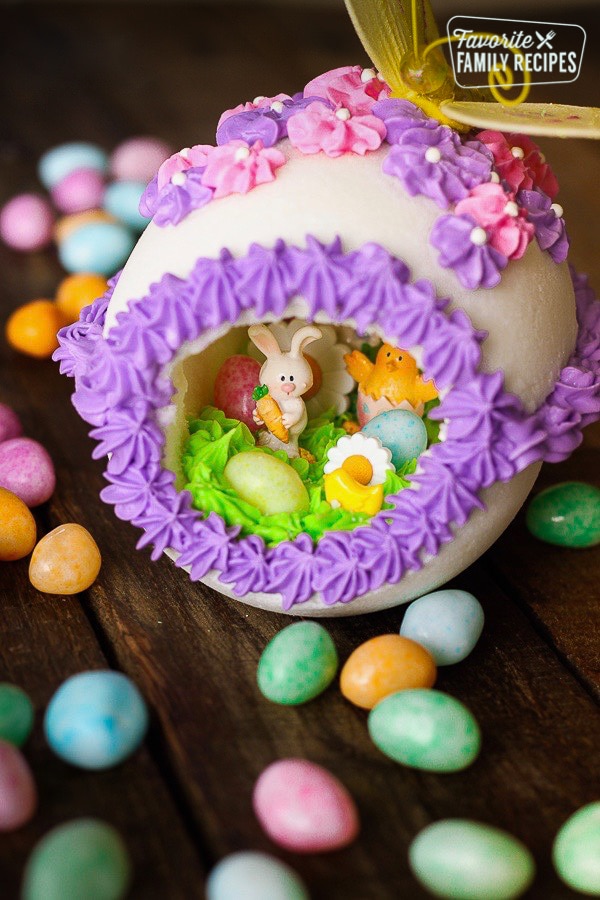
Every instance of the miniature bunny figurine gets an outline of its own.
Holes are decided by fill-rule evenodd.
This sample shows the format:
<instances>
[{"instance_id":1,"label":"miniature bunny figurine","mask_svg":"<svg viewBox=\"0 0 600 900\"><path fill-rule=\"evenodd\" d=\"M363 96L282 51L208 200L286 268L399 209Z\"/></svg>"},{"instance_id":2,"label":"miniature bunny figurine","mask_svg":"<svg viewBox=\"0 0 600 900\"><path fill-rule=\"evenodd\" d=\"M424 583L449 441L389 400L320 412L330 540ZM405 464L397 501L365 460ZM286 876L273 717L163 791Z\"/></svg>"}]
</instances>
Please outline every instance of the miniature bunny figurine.
<instances>
[{"instance_id":1,"label":"miniature bunny figurine","mask_svg":"<svg viewBox=\"0 0 600 900\"><path fill-rule=\"evenodd\" d=\"M275 417L286 440L279 437L271 430L269 422L258 408L254 413L254 419L257 424L266 424L267 428L259 433L259 444L275 450L284 449L290 458L299 456L298 439L306 427L308 419L305 404L301 396L309 391L313 383L312 369L303 354L306 346L322 337L321 331L313 324L301 328L293 335L289 352L282 352L275 337L265 324L250 326L248 334L255 346L267 357L260 371L260 381L268 390L269 397L279 408L282 414ZM264 414L263 400L257 403Z\"/></svg>"}]
</instances>

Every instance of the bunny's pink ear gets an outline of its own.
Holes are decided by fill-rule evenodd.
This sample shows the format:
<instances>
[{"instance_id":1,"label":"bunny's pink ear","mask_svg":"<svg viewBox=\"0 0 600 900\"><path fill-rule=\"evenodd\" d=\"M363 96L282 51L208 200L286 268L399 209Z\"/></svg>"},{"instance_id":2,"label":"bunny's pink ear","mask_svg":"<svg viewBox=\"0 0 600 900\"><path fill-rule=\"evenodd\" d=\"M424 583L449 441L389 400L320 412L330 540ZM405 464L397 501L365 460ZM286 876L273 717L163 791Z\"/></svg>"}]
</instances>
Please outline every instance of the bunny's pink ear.
<instances>
[{"instance_id":1,"label":"bunny's pink ear","mask_svg":"<svg viewBox=\"0 0 600 900\"><path fill-rule=\"evenodd\" d=\"M267 358L281 354L281 350L275 337L266 325L262 324L250 326L248 332L248 336L255 345Z\"/></svg>"},{"instance_id":2,"label":"bunny's pink ear","mask_svg":"<svg viewBox=\"0 0 600 900\"><path fill-rule=\"evenodd\" d=\"M291 341L290 354L295 357L300 357L303 353L306 346L322 337L322 333L319 328L313 325L307 325L297 330L294 334Z\"/></svg>"}]
</instances>

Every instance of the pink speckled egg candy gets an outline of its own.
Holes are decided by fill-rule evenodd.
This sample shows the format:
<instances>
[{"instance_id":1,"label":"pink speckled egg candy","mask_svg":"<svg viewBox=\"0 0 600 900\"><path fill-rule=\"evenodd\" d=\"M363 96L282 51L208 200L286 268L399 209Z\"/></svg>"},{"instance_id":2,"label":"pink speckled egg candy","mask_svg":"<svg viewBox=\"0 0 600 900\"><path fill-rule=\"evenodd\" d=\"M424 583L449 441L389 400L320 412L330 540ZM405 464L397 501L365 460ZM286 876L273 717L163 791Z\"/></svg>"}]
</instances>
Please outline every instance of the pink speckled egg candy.
<instances>
[{"instance_id":1,"label":"pink speckled egg candy","mask_svg":"<svg viewBox=\"0 0 600 900\"><path fill-rule=\"evenodd\" d=\"M344 786L329 772L316 764L300 759L285 759L276 762L267 767L256 782L253 795L254 811L263 829L274 842L288 849L302 853L330 851L346 846L356 838L359 830L359 822L357 810L353 800Z\"/></svg>"},{"instance_id":2,"label":"pink speckled egg candy","mask_svg":"<svg viewBox=\"0 0 600 900\"><path fill-rule=\"evenodd\" d=\"M93 209L101 205L105 187L103 174L96 169L90 168L80 168L72 171L68 174L52 188L51 194L53 202L60 211L66 214L70 214Z\"/></svg>"},{"instance_id":3,"label":"pink speckled egg candy","mask_svg":"<svg viewBox=\"0 0 600 900\"><path fill-rule=\"evenodd\" d=\"M19 437L0 443L0 486L14 493L30 508L46 502L54 492L56 481L54 466L49 455L42 445L36 441L25 437Z\"/></svg>"},{"instance_id":4,"label":"pink speckled egg candy","mask_svg":"<svg viewBox=\"0 0 600 900\"><path fill-rule=\"evenodd\" d=\"M160 166L174 151L168 144L158 138L150 137L134 137L119 144L110 157L110 170L114 178L119 181L141 181L148 182L153 178Z\"/></svg>"},{"instance_id":5,"label":"pink speckled egg candy","mask_svg":"<svg viewBox=\"0 0 600 900\"><path fill-rule=\"evenodd\" d=\"M0 213L0 235L5 243L13 249L23 251L32 251L42 249L50 244L52 237L54 214L50 205L43 197L33 194L22 194L13 198L5 204Z\"/></svg>"},{"instance_id":6,"label":"pink speckled egg candy","mask_svg":"<svg viewBox=\"0 0 600 900\"><path fill-rule=\"evenodd\" d=\"M258 385L261 365L257 360L245 355L234 355L225 362L219 371L215 380L214 389L214 405L223 411L228 418L238 419L246 424L251 431L257 431L259 426L253 421L253 412L256 405L252 397L252 391Z\"/></svg>"},{"instance_id":7,"label":"pink speckled egg candy","mask_svg":"<svg viewBox=\"0 0 600 900\"><path fill-rule=\"evenodd\" d=\"M10 743L0 740L0 832L8 832L18 829L31 819L37 807L37 792L31 771L25 759L19 750Z\"/></svg>"},{"instance_id":8,"label":"pink speckled egg candy","mask_svg":"<svg viewBox=\"0 0 600 900\"><path fill-rule=\"evenodd\" d=\"M21 423L15 412L7 404L0 403L0 443L21 436L23 431Z\"/></svg>"}]
</instances>

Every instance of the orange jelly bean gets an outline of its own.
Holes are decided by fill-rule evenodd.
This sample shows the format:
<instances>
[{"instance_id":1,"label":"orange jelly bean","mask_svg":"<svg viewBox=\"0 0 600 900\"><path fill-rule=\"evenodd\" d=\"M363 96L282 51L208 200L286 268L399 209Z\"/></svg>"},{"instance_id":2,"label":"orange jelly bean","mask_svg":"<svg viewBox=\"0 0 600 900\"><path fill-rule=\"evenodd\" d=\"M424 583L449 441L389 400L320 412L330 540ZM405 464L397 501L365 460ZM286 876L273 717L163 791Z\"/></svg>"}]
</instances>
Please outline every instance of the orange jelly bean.
<instances>
[{"instance_id":1,"label":"orange jelly bean","mask_svg":"<svg viewBox=\"0 0 600 900\"><path fill-rule=\"evenodd\" d=\"M42 538L35 548L30 561L29 576L34 587L44 593L68 595L75 594L85 590L95 581L101 567L101 555L97 545L88 531L78 524L68 523L58 527Z\"/></svg>"},{"instance_id":2,"label":"orange jelly bean","mask_svg":"<svg viewBox=\"0 0 600 900\"><path fill-rule=\"evenodd\" d=\"M6 337L9 344L15 349L28 355L38 358L48 358L58 346L57 331L67 323L63 314L54 302L44 299L39 299L27 303L15 310L9 318L6 325Z\"/></svg>"},{"instance_id":3,"label":"orange jelly bean","mask_svg":"<svg viewBox=\"0 0 600 900\"><path fill-rule=\"evenodd\" d=\"M416 642L395 634L384 634L371 639L359 646L347 660L341 672L340 683L342 694L352 703L366 709L370 709L387 696L398 691L416 688L431 688L435 682L437 673L435 661L429 652Z\"/></svg>"},{"instance_id":4,"label":"orange jelly bean","mask_svg":"<svg viewBox=\"0 0 600 900\"><path fill-rule=\"evenodd\" d=\"M75 273L65 278L59 285L56 296L56 303L67 321L71 323L77 321L83 308L89 305L96 299L106 292L108 284L106 279L99 275L91 273Z\"/></svg>"},{"instance_id":5,"label":"orange jelly bean","mask_svg":"<svg viewBox=\"0 0 600 900\"><path fill-rule=\"evenodd\" d=\"M35 546L36 538L36 523L30 511L23 501L12 492L0 487L0 561L11 561L20 559L29 554Z\"/></svg>"}]
</instances>

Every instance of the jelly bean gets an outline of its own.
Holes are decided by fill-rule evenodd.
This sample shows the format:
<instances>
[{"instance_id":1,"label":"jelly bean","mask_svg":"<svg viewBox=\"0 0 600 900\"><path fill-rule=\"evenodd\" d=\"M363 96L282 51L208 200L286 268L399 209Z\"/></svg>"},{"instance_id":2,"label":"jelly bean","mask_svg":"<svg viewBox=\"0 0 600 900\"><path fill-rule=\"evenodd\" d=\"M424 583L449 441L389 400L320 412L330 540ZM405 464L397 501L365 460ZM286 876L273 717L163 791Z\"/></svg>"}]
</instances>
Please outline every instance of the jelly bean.
<instances>
[{"instance_id":1,"label":"jelly bean","mask_svg":"<svg viewBox=\"0 0 600 900\"><path fill-rule=\"evenodd\" d=\"M47 501L53 494L56 484L55 470L51 458L43 446L36 441L24 436L0 443L0 486L14 493L29 507L35 507Z\"/></svg>"},{"instance_id":2,"label":"jelly bean","mask_svg":"<svg viewBox=\"0 0 600 900\"><path fill-rule=\"evenodd\" d=\"M106 279L99 275L90 273L77 273L66 277L59 285L55 301L66 320L70 323L77 321L83 309L105 293L108 287Z\"/></svg>"},{"instance_id":3,"label":"jelly bean","mask_svg":"<svg viewBox=\"0 0 600 900\"><path fill-rule=\"evenodd\" d=\"M171 146L159 139L150 137L135 137L122 142L113 152L110 159L110 169L114 178L120 181L141 181L146 183L152 179L157 172L160 166L174 151Z\"/></svg>"},{"instance_id":4,"label":"jelly bean","mask_svg":"<svg viewBox=\"0 0 600 900\"><path fill-rule=\"evenodd\" d=\"M0 740L0 832L8 832L18 829L31 819L37 806L37 793L34 781L28 764L18 749L10 743Z\"/></svg>"},{"instance_id":5,"label":"jelly bean","mask_svg":"<svg viewBox=\"0 0 600 900\"><path fill-rule=\"evenodd\" d=\"M286 627L275 636L266 647L261 656L258 667L257 677L259 689L268 700L285 705L298 705L313 699L327 688L335 676L338 665L338 658L335 646L329 634L324 627L315 622L306 621L295 623Z\"/></svg>"},{"instance_id":6,"label":"jelly bean","mask_svg":"<svg viewBox=\"0 0 600 900\"><path fill-rule=\"evenodd\" d=\"M529 505L526 516L527 527L534 536L547 543L574 548L583 548L593 546L600 543L600 489L592 485L580 482L565 482L546 489L536 496Z\"/></svg>"},{"instance_id":7,"label":"jelly bean","mask_svg":"<svg viewBox=\"0 0 600 900\"><path fill-rule=\"evenodd\" d=\"M454 664L466 658L474 648L481 634L484 623L484 613L477 599L470 593L455 589L447 589L425 595L411 604L406 611L400 630L400 634L417 642L423 646L430 652L438 666Z\"/></svg>"},{"instance_id":8,"label":"jelly bean","mask_svg":"<svg viewBox=\"0 0 600 900\"><path fill-rule=\"evenodd\" d=\"M386 634L371 639L359 646L347 660L341 672L340 685L342 693L351 703L366 709L370 709L387 696L401 690L416 688L430 688L435 682L437 673L435 663L429 652L419 644L412 640L392 634Z\"/></svg>"},{"instance_id":9,"label":"jelly bean","mask_svg":"<svg viewBox=\"0 0 600 900\"><path fill-rule=\"evenodd\" d=\"M427 432L422 418L410 410L400 409L392 409L378 414L363 426L362 431L365 435L378 438L384 447L388 448L392 454L392 462L397 469L406 463L420 456L427 447Z\"/></svg>"},{"instance_id":10,"label":"jelly bean","mask_svg":"<svg viewBox=\"0 0 600 900\"><path fill-rule=\"evenodd\" d=\"M6 244L13 249L23 251L32 251L42 249L50 244L52 237L52 232L54 221L54 216L51 206L44 198L34 194L22 194L13 198L5 204L0 213L0 235Z\"/></svg>"},{"instance_id":11,"label":"jelly bean","mask_svg":"<svg viewBox=\"0 0 600 900\"><path fill-rule=\"evenodd\" d=\"M513 836L499 829L473 821L460 819L447 819L436 822L422 830L413 841L409 849L409 861L412 871L420 882L437 897L459 900L511 900L520 896L527 890L535 875L535 863L527 848Z\"/></svg>"},{"instance_id":12,"label":"jelly bean","mask_svg":"<svg viewBox=\"0 0 600 900\"><path fill-rule=\"evenodd\" d=\"M0 487L0 561L11 561L20 559L27 555L33 550L36 540L36 526L35 521L30 511L23 501L10 491Z\"/></svg>"},{"instance_id":13,"label":"jelly bean","mask_svg":"<svg viewBox=\"0 0 600 900\"><path fill-rule=\"evenodd\" d=\"M27 694L20 687L3 681L0 685L0 739L21 748L29 736L33 727L34 715L33 705Z\"/></svg>"},{"instance_id":14,"label":"jelly bean","mask_svg":"<svg viewBox=\"0 0 600 900\"><path fill-rule=\"evenodd\" d=\"M92 168L78 168L68 174L52 188L51 197L57 209L66 214L75 213L94 209L101 204L105 188L103 174Z\"/></svg>"},{"instance_id":15,"label":"jelly bean","mask_svg":"<svg viewBox=\"0 0 600 900\"><path fill-rule=\"evenodd\" d=\"M289 465L275 457L263 452L243 451L231 457L224 470L225 478L243 499L258 508L263 515L269 515L281 513L307 512L309 505L309 498L306 488L295 470Z\"/></svg>"},{"instance_id":16,"label":"jelly bean","mask_svg":"<svg viewBox=\"0 0 600 900\"><path fill-rule=\"evenodd\" d=\"M128 852L118 832L111 826L99 820L89 818L69 821L47 833L35 847L26 865L21 896L23 900L114 900L120 900L126 896L132 878L132 866Z\"/></svg>"},{"instance_id":17,"label":"jelly bean","mask_svg":"<svg viewBox=\"0 0 600 900\"><path fill-rule=\"evenodd\" d=\"M580 808L561 827L556 837L553 848L553 862L560 877L572 889L590 896L600 896L600 800Z\"/></svg>"},{"instance_id":18,"label":"jelly bean","mask_svg":"<svg viewBox=\"0 0 600 900\"><path fill-rule=\"evenodd\" d=\"M479 728L471 712L455 698L436 690L417 689L398 692L383 699L369 714L368 726L371 739L381 751L396 761L410 767L437 772L451 772L463 769L470 765L478 755L481 741Z\"/></svg>"},{"instance_id":19,"label":"jelly bean","mask_svg":"<svg viewBox=\"0 0 600 900\"><path fill-rule=\"evenodd\" d=\"M94 169L101 173L107 172L108 160L106 153L102 149L95 145L83 142L74 142L60 145L46 152L38 162L38 174L41 181L47 189L51 189L73 171L80 168Z\"/></svg>"},{"instance_id":20,"label":"jelly bean","mask_svg":"<svg viewBox=\"0 0 600 900\"><path fill-rule=\"evenodd\" d=\"M309 853L333 850L346 846L356 838L359 830L359 818L354 802L344 786L327 770L311 762L300 759L283 759L273 763L265 769L257 781L253 792L253 804L256 815L262 827L273 841L290 850Z\"/></svg>"},{"instance_id":21,"label":"jelly bean","mask_svg":"<svg viewBox=\"0 0 600 900\"><path fill-rule=\"evenodd\" d=\"M65 269L70 272L91 272L106 276L111 275L124 264L133 248L135 241L130 231L123 225L104 222L94 222L79 228L68 236L59 246L59 258Z\"/></svg>"},{"instance_id":22,"label":"jelly bean","mask_svg":"<svg viewBox=\"0 0 600 900\"><path fill-rule=\"evenodd\" d=\"M68 595L76 594L88 589L97 578L101 565L101 554L95 541L86 529L76 523L69 523L57 527L42 538L35 548L30 561L29 574L31 582L36 589L44 593Z\"/></svg>"},{"instance_id":23,"label":"jelly bean","mask_svg":"<svg viewBox=\"0 0 600 900\"><path fill-rule=\"evenodd\" d=\"M54 694L47 708L44 721L45 734L51 748L59 757L80 768L96 770L109 768L121 762L133 753L143 741L148 726L148 714L145 702L134 683L120 672L99 670L79 673L66 680Z\"/></svg>"},{"instance_id":24,"label":"jelly bean","mask_svg":"<svg viewBox=\"0 0 600 900\"><path fill-rule=\"evenodd\" d=\"M55 241L60 244L63 241L71 234L79 228L85 225L95 223L115 223L117 220L103 209L90 209L84 211L63 216L56 223L54 227L53 233Z\"/></svg>"},{"instance_id":25,"label":"jelly bean","mask_svg":"<svg viewBox=\"0 0 600 900\"><path fill-rule=\"evenodd\" d=\"M103 203L106 210L115 217L137 232L142 232L150 220L139 212L139 203L146 186L145 182L133 181L118 181L108 186L105 191Z\"/></svg>"},{"instance_id":26,"label":"jelly bean","mask_svg":"<svg viewBox=\"0 0 600 900\"><path fill-rule=\"evenodd\" d=\"M222 859L211 872L206 885L207 900L272 900L309 900L309 894L298 876L289 866L267 854L251 851L244 851L231 854Z\"/></svg>"},{"instance_id":27,"label":"jelly bean","mask_svg":"<svg viewBox=\"0 0 600 900\"><path fill-rule=\"evenodd\" d=\"M259 427L253 420L253 415L256 405L252 397L253 389L259 384L260 364L257 360L245 355L234 355L225 361L217 373L214 385L214 405L223 411L227 417L240 420L253 432L257 431Z\"/></svg>"},{"instance_id":28,"label":"jelly bean","mask_svg":"<svg viewBox=\"0 0 600 900\"><path fill-rule=\"evenodd\" d=\"M36 358L48 358L58 346L57 333L66 323L60 310L52 301L45 299L38 299L25 304L15 310L9 318L6 324L6 337L9 344L16 350Z\"/></svg>"},{"instance_id":29,"label":"jelly bean","mask_svg":"<svg viewBox=\"0 0 600 900\"><path fill-rule=\"evenodd\" d=\"M23 431L21 423L15 412L7 404L0 403L0 443L7 440L21 436Z\"/></svg>"}]
</instances>

